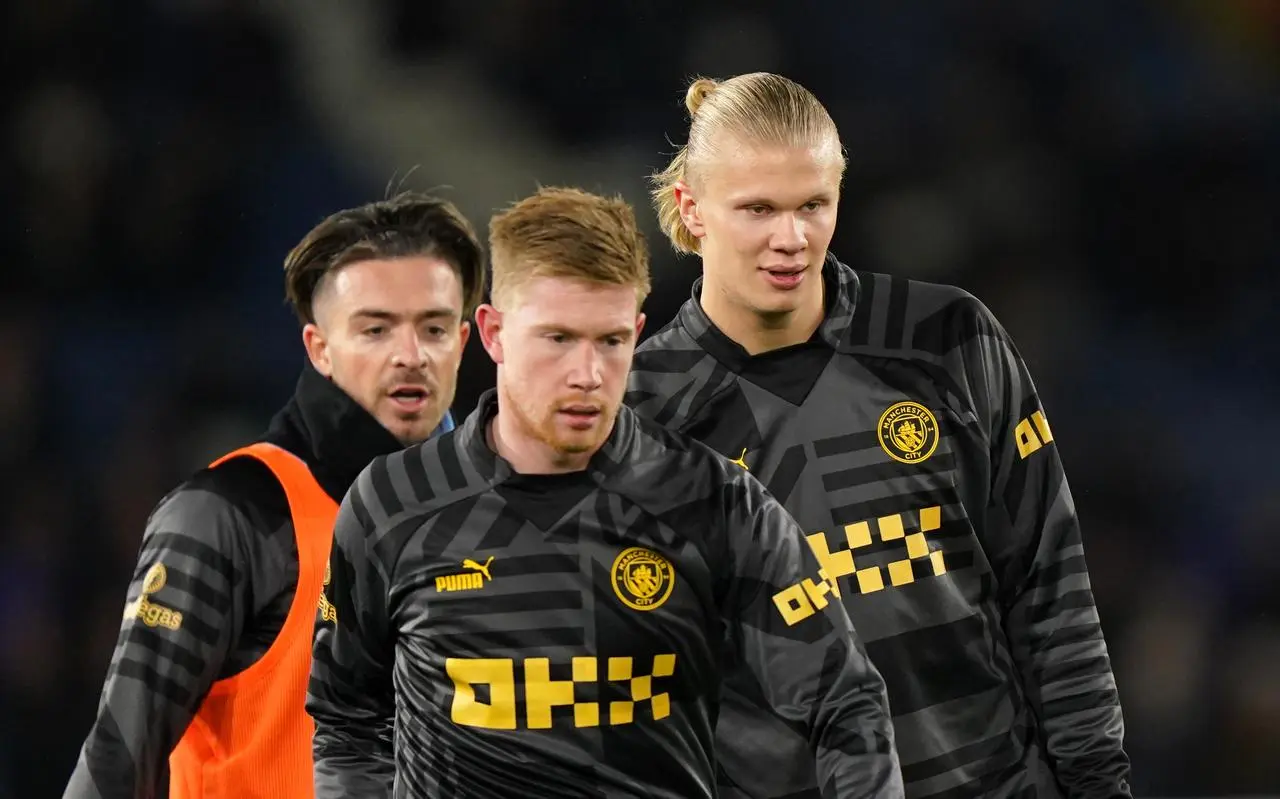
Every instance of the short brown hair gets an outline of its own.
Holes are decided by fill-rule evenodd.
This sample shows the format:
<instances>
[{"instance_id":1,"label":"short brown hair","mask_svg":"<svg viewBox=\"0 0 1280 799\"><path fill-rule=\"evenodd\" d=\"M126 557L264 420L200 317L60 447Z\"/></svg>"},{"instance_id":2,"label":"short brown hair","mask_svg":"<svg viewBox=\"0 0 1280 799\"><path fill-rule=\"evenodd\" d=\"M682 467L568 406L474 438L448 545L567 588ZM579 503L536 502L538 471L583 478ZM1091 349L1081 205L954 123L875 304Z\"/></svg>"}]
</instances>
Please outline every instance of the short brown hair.
<instances>
[{"instance_id":1,"label":"short brown hair","mask_svg":"<svg viewBox=\"0 0 1280 799\"><path fill-rule=\"evenodd\" d=\"M839 144L837 127L823 105L803 86L780 75L764 72L736 76L722 82L705 77L695 79L686 90L685 102L691 121L687 144L681 147L667 167L651 176L652 197L661 227L677 252L694 253L699 251L699 241L686 228L675 198L675 183L688 180L691 173L714 148L713 137L719 133L727 133L749 143L813 146L830 136Z\"/></svg>"},{"instance_id":2,"label":"short brown hair","mask_svg":"<svg viewBox=\"0 0 1280 799\"><path fill-rule=\"evenodd\" d=\"M633 207L620 197L608 198L573 188L546 187L495 215L489 223L489 239L492 270L492 292L495 304L504 301L513 289L532 277L572 277L605 284L631 286L636 290L638 302L643 303L651 288L648 247L638 227Z\"/></svg>"},{"instance_id":3,"label":"short brown hair","mask_svg":"<svg viewBox=\"0 0 1280 799\"><path fill-rule=\"evenodd\" d=\"M437 256L453 266L462 287L462 320L468 319L482 299L485 280L484 256L479 240L471 224L451 202L418 192L403 192L391 198L336 212L319 223L288 254L284 263L286 296L302 324L315 322L313 307L315 294L325 278L345 266L359 261L418 256Z\"/></svg>"}]
</instances>

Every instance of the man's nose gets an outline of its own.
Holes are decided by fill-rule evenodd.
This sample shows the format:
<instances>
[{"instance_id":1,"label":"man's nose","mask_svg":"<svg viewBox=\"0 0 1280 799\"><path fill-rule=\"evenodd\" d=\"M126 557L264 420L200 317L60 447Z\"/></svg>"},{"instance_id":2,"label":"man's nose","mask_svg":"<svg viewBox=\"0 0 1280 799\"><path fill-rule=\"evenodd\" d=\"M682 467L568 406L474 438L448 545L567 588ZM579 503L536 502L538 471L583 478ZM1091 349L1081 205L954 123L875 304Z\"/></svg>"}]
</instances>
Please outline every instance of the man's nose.
<instances>
[{"instance_id":1,"label":"man's nose","mask_svg":"<svg viewBox=\"0 0 1280 799\"><path fill-rule=\"evenodd\" d=\"M397 335L392 355L393 365L400 367L418 369L423 367L429 359L427 348L415 329L410 328Z\"/></svg>"},{"instance_id":2,"label":"man's nose","mask_svg":"<svg viewBox=\"0 0 1280 799\"><path fill-rule=\"evenodd\" d=\"M594 341L586 340L579 341L572 356L573 361L568 378L569 385L576 390L587 392L597 390L602 385L601 358Z\"/></svg>"},{"instance_id":3,"label":"man's nose","mask_svg":"<svg viewBox=\"0 0 1280 799\"><path fill-rule=\"evenodd\" d=\"M792 212L779 215L773 235L772 245L774 249L789 253L797 253L807 248L807 239L804 221Z\"/></svg>"}]
</instances>

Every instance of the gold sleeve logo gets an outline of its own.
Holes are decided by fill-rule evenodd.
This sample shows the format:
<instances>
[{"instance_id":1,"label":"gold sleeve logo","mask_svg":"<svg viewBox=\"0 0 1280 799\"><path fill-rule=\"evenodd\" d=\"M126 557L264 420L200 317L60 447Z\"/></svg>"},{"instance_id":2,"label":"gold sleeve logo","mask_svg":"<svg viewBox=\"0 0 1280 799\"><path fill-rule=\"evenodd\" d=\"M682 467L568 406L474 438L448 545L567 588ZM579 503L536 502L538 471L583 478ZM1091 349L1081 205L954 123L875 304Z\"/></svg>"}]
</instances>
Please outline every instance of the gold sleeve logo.
<instances>
[{"instance_id":1,"label":"gold sleeve logo","mask_svg":"<svg viewBox=\"0 0 1280 799\"><path fill-rule=\"evenodd\" d=\"M939 437L936 418L930 410L921 404L913 401L902 401L894 404L884 411L877 425L877 435L881 447L892 458L903 463L913 464L922 462L930 457L936 449Z\"/></svg>"},{"instance_id":2,"label":"gold sleeve logo","mask_svg":"<svg viewBox=\"0 0 1280 799\"><path fill-rule=\"evenodd\" d=\"M662 555L650 549L642 547L631 547L622 551L615 560L612 567L612 580L615 593L623 603L634 610L649 611L658 608L669 598L675 584L675 574L671 562Z\"/></svg>"},{"instance_id":3,"label":"gold sleeve logo","mask_svg":"<svg viewBox=\"0 0 1280 799\"><path fill-rule=\"evenodd\" d=\"M142 595L149 595L159 591L167 583L167 571L164 565L159 562L150 567L144 579L142 591Z\"/></svg>"},{"instance_id":4,"label":"gold sleeve logo","mask_svg":"<svg viewBox=\"0 0 1280 799\"><path fill-rule=\"evenodd\" d=\"M331 579L331 568L330 564L326 563L323 581L323 586L318 601L318 610L322 622L332 622L336 624L337 618L337 613L336 608L330 601L326 595L324 590L330 585Z\"/></svg>"},{"instance_id":5,"label":"gold sleeve logo","mask_svg":"<svg viewBox=\"0 0 1280 799\"><path fill-rule=\"evenodd\" d=\"M167 584L167 569L162 563L155 563L147 571L142 582L141 594L138 599L126 605L123 616L125 620L136 618L148 627L162 627L173 630L179 629L183 619L182 613L163 606L150 600L150 596L156 593Z\"/></svg>"},{"instance_id":6,"label":"gold sleeve logo","mask_svg":"<svg viewBox=\"0 0 1280 799\"><path fill-rule=\"evenodd\" d=\"M1014 438L1020 458L1025 459L1042 447L1054 442L1054 437L1042 410L1037 410L1029 417L1020 421L1016 427Z\"/></svg>"}]
</instances>

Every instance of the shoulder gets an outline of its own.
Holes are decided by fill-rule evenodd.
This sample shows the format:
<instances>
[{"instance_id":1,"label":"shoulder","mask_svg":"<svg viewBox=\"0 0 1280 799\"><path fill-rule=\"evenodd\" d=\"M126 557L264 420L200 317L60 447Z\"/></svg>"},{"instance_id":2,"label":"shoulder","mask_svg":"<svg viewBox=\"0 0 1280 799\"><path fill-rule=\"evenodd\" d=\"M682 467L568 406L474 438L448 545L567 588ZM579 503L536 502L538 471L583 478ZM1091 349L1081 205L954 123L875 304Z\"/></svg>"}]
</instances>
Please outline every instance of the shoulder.
<instances>
[{"instance_id":1,"label":"shoulder","mask_svg":"<svg viewBox=\"0 0 1280 799\"><path fill-rule=\"evenodd\" d=\"M869 319L876 329L869 330L869 344L925 355L940 357L976 338L985 337L1004 339L1008 336L991 310L974 294L958 286L896 277L878 273L858 271L857 275L859 288L854 314Z\"/></svg>"},{"instance_id":2,"label":"shoulder","mask_svg":"<svg viewBox=\"0 0 1280 799\"><path fill-rule=\"evenodd\" d=\"M700 362L706 354L703 348L683 323L678 313L667 325L640 343L636 349L632 370L632 378L652 379L659 375L685 373Z\"/></svg>"},{"instance_id":3,"label":"shoulder","mask_svg":"<svg viewBox=\"0 0 1280 799\"><path fill-rule=\"evenodd\" d=\"M230 573L253 561L269 542L292 530L290 510L282 487L268 468L256 459L241 457L198 471L163 497L151 512L143 538L142 549L153 553L168 552L208 568Z\"/></svg>"},{"instance_id":4,"label":"shoulder","mask_svg":"<svg viewBox=\"0 0 1280 799\"><path fill-rule=\"evenodd\" d=\"M158 529L211 530L229 526L235 528L262 524L273 527L289 519L289 506L282 487L268 467L252 457L237 457L210 468L201 469L171 491L157 503L150 516L148 527Z\"/></svg>"},{"instance_id":5,"label":"shoulder","mask_svg":"<svg viewBox=\"0 0 1280 799\"><path fill-rule=\"evenodd\" d=\"M637 447L634 470L629 469L625 480L618 481L620 491L660 518L669 519L680 518L682 529L689 529L691 525L714 537L748 535L757 521L770 512L782 512L782 507L755 476L728 457L697 440L648 420L641 420L637 426Z\"/></svg>"},{"instance_id":6,"label":"shoulder","mask_svg":"<svg viewBox=\"0 0 1280 799\"><path fill-rule=\"evenodd\" d=\"M679 432L638 414L634 414L636 429L633 462L647 483L657 486L657 491L668 493L685 501L703 500L721 496L725 490L738 490L746 473L728 458L693 437Z\"/></svg>"},{"instance_id":7,"label":"shoulder","mask_svg":"<svg viewBox=\"0 0 1280 799\"><path fill-rule=\"evenodd\" d=\"M636 350L636 357L652 358L659 354L663 353L694 350L698 349L697 341L682 321L680 311L674 318L639 344Z\"/></svg>"},{"instance_id":8,"label":"shoulder","mask_svg":"<svg viewBox=\"0 0 1280 799\"><path fill-rule=\"evenodd\" d=\"M457 431L453 430L395 452L375 457L360 473L344 501L353 511L363 527L370 531L385 529L411 519L424 520L489 489L492 483L481 475L470 461Z\"/></svg>"},{"instance_id":9,"label":"shoulder","mask_svg":"<svg viewBox=\"0 0 1280 799\"><path fill-rule=\"evenodd\" d=\"M731 386L736 377L708 353L680 322L678 317L660 331L644 341L637 349L629 376L625 403L639 414L665 425L679 426L682 421L695 415L706 402Z\"/></svg>"}]
</instances>

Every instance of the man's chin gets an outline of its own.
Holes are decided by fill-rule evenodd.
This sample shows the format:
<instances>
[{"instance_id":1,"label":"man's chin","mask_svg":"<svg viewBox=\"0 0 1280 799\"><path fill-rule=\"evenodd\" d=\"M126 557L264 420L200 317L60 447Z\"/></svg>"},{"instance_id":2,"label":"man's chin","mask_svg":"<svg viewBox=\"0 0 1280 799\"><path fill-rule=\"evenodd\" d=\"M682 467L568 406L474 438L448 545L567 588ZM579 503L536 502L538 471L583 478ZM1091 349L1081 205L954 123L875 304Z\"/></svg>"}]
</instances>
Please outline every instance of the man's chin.
<instances>
[{"instance_id":1,"label":"man's chin","mask_svg":"<svg viewBox=\"0 0 1280 799\"><path fill-rule=\"evenodd\" d=\"M577 455L589 453L598 448L600 443L585 444L578 442L567 442L559 441L552 444L553 448L562 455Z\"/></svg>"},{"instance_id":2,"label":"man's chin","mask_svg":"<svg viewBox=\"0 0 1280 799\"><path fill-rule=\"evenodd\" d=\"M434 424L430 423L430 419L420 416L416 418L408 419L399 417L383 424L402 445L409 446L426 441L438 426L440 420L436 420Z\"/></svg>"},{"instance_id":3,"label":"man's chin","mask_svg":"<svg viewBox=\"0 0 1280 799\"><path fill-rule=\"evenodd\" d=\"M559 430L543 438L555 451L564 455L579 455L593 452L602 446L604 439L597 428L585 431L575 431L569 434Z\"/></svg>"},{"instance_id":4,"label":"man's chin","mask_svg":"<svg viewBox=\"0 0 1280 799\"><path fill-rule=\"evenodd\" d=\"M782 319L800 309L803 305L802 298L791 295L779 293L774 293L753 298L752 309L756 315L768 319Z\"/></svg>"}]
</instances>

